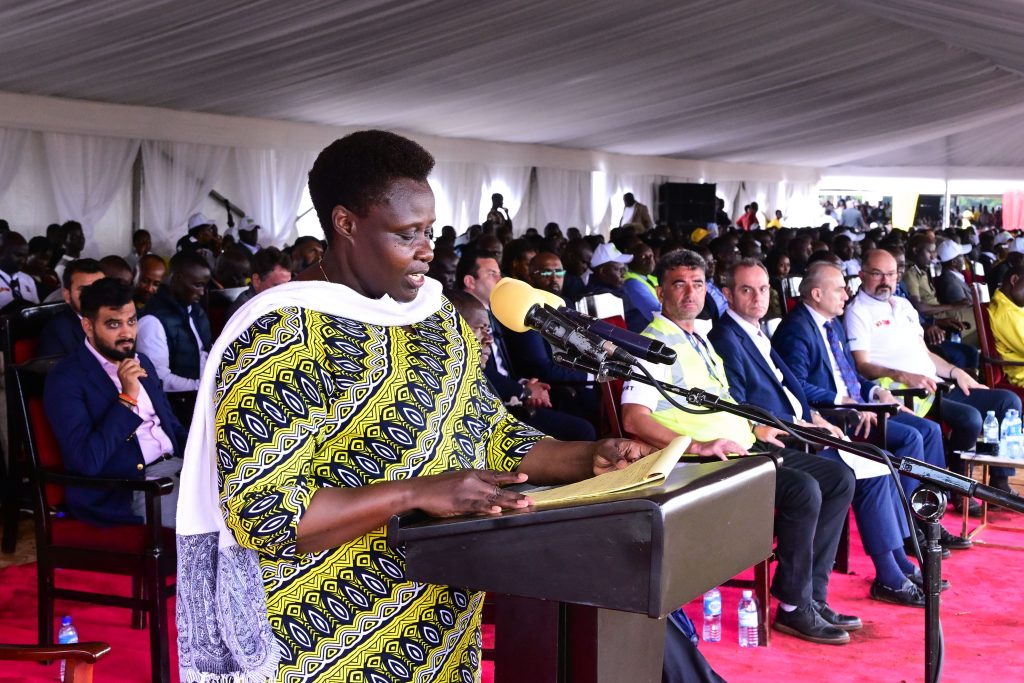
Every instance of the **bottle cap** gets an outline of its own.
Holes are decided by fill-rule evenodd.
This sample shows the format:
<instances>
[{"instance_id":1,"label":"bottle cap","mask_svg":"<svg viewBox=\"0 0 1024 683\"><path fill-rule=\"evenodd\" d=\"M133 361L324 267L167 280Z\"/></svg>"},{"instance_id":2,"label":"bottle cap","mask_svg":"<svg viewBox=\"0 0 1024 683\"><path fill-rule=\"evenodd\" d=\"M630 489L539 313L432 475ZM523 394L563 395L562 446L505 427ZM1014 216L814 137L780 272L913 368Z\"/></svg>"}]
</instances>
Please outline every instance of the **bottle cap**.
<instances>
[{"instance_id":1,"label":"bottle cap","mask_svg":"<svg viewBox=\"0 0 1024 683\"><path fill-rule=\"evenodd\" d=\"M743 599L748 599L752 598L753 593L752 590L743 590L742 595Z\"/></svg>"},{"instance_id":2,"label":"bottle cap","mask_svg":"<svg viewBox=\"0 0 1024 683\"><path fill-rule=\"evenodd\" d=\"M66 626L71 625L72 621L72 617L68 615L64 615L62 619L62 623L61 621L62 626Z\"/></svg>"}]
</instances>

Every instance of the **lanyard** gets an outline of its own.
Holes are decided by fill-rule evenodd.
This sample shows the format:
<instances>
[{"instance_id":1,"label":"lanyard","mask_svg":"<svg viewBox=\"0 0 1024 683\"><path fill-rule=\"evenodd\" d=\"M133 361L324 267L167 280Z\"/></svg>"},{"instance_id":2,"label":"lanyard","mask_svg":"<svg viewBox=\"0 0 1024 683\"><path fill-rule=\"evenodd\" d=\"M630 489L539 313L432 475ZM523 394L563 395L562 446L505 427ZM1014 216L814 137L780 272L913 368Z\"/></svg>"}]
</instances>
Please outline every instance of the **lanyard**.
<instances>
[{"instance_id":1,"label":"lanyard","mask_svg":"<svg viewBox=\"0 0 1024 683\"><path fill-rule=\"evenodd\" d=\"M711 378L718 384L720 388L724 389L726 385L715 370L715 365L709 355L706 343L699 335L682 330L690 344L702 359Z\"/></svg>"}]
</instances>

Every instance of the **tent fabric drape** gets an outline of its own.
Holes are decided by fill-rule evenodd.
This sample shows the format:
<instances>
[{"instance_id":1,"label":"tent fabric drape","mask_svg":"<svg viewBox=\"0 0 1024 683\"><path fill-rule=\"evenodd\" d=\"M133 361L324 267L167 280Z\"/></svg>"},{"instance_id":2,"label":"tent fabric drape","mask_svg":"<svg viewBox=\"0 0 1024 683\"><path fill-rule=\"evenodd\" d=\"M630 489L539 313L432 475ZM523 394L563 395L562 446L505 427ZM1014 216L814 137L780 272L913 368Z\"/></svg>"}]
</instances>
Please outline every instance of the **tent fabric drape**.
<instances>
[{"instance_id":1,"label":"tent fabric drape","mask_svg":"<svg viewBox=\"0 0 1024 683\"><path fill-rule=\"evenodd\" d=\"M173 253L177 240L186 232L188 219L199 207L221 175L230 150L224 147L160 141L142 141L142 152L144 178L142 203L146 228L151 232L155 253Z\"/></svg>"},{"instance_id":2,"label":"tent fabric drape","mask_svg":"<svg viewBox=\"0 0 1024 683\"><path fill-rule=\"evenodd\" d=\"M30 133L25 130L0 128L0 197L4 194L10 186L19 168Z\"/></svg>"},{"instance_id":3,"label":"tent fabric drape","mask_svg":"<svg viewBox=\"0 0 1024 683\"><path fill-rule=\"evenodd\" d=\"M1004 229L1018 229L1024 227L1024 192L1016 191L1004 193L1003 198L1003 212L1002 216Z\"/></svg>"},{"instance_id":4,"label":"tent fabric drape","mask_svg":"<svg viewBox=\"0 0 1024 683\"><path fill-rule=\"evenodd\" d=\"M297 235L295 224L308 172L316 155L310 152L289 152L278 150L263 150L235 149L233 157L240 184L238 201L242 209L261 226L260 243L264 245L280 245L294 241Z\"/></svg>"},{"instance_id":5,"label":"tent fabric drape","mask_svg":"<svg viewBox=\"0 0 1024 683\"><path fill-rule=\"evenodd\" d=\"M46 159L60 221L76 220L81 223L87 240L91 240L93 229L96 223L106 212L118 192L126 182L140 146L139 140L51 133L43 133Z\"/></svg>"},{"instance_id":6,"label":"tent fabric drape","mask_svg":"<svg viewBox=\"0 0 1024 683\"><path fill-rule=\"evenodd\" d=\"M574 170L543 168L537 167L536 172L536 199L530 224L540 230L549 222L558 223L564 233L568 227L595 227L596 222L593 215L592 198L592 178L590 172Z\"/></svg>"}]
</instances>

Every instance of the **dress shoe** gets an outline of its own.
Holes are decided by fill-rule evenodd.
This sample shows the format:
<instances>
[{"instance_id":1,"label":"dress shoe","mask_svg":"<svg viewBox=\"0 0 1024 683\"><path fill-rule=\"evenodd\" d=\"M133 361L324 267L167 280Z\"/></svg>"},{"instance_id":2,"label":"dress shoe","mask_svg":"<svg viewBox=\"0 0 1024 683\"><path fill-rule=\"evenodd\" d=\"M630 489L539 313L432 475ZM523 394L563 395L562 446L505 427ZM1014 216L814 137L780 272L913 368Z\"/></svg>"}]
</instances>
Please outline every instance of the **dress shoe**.
<instances>
[{"instance_id":1,"label":"dress shoe","mask_svg":"<svg viewBox=\"0 0 1024 683\"><path fill-rule=\"evenodd\" d=\"M919 568L915 567L913 573L907 574L907 578L916 585L923 590L925 589L923 574ZM951 586L950 582L946 579L941 579L941 591L948 590Z\"/></svg>"},{"instance_id":2,"label":"dress shoe","mask_svg":"<svg viewBox=\"0 0 1024 683\"><path fill-rule=\"evenodd\" d=\"M968 509L968 515L971 517L975 517L980 518L982 513L980 502L972 498L970 501ZM958 497L954 499L954 508L958 514L962 515L963 511L963 497Z\"/></svg>"},{"instance_id":3,"label":"dress shoe","mask_svg":"<svg viewBox=\"0 0 1024 683\"><path fill-rule=\"evenodd\" d=\"M815 609L822 618L829 624L848 632L860 629L863 625L861 619L855 616L836 613L826 602L813 601L812 603Z\"/></svg>"},{"instance_id":4,"label":"dress shoe","mask_svg":"<svg viewBox=\"0 0 1024 683\"><path fill-rule=\"evenodd\" d=\"M789 612L784 611L780 606L777 610L773 626L775 630L812 642L824 644L840 645L848 643L850 638L847 632L826 622L810 603Z\"/></svg>"},{"instance_id":5,"label":"dress shoe","mask_svg":"<svg viewBox=\"0 0 1024 683\"><path fill-rule=\"evenodd\" d=\"M939 543L944 549L959 550L970 548L974 545L971 540L951 533L943 527L940 527L940 536Z\"/></svg>"},{"instance_id":6,"label":"dress shoe","mask_svg":"<svg viewBox=\"0 0 1024 683\"><path fill-rule=\"evenodd\" d=\"M909 579L904 582L903 586L898 589L887 587L876 579L872 583L870 590L870 597L876 600L901 605L917 607L925 607L925 595L920 588Z\"/></svg>"},{"instance_id":7,"label":"dress shoe","mask_svg":"<svg viewBox=\"0 0 1024 683\"><path fill-rule=\"evenodd\" d=\"M912 557L916 557L914 549L909 537L904 539L904 549L907 556ZM918 530L917 535L918 544L922 552L924 552L926 540L922 532ZM946 559L951 556L951 552L948 548L944 547L942 549L942 559Z\"/></svg>"}]
</instances>

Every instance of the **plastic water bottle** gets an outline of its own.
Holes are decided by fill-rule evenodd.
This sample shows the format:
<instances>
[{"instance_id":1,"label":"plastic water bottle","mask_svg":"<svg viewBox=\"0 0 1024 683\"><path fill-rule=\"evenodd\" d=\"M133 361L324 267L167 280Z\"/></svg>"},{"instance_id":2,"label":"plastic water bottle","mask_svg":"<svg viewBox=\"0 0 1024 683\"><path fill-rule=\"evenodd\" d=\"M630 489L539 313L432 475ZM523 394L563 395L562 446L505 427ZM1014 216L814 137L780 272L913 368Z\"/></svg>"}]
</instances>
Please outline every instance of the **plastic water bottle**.
<instances>
[{"instance_id":1,"label":"plastic water bottle","mask_svg":"<svg viewBox=\"0 0 1024 683\"><path fill-rule=\"evenodd\" d=\"M703 640L706 642L719 642L721 639L721 625L722 603L721 593L718 588L713 588L704 594L703 603L704 607L703 622Z\"/></svg>"},{"instance_id":2,"label":"plastic water bottle","mask_svg":"<svg viewBox=\"0 0 1024 683\"><path fill-rule=\"evenodd\" d=\"M759 643L759 620L758 605L751 590L744 590L738 608L739 636L739 647L757 647Z\"/></svg>"},{"instance_id":3,"label":"plastic water bottle","mask_svg":"<svg viewBox=\"0 0 1024 683\"><path fill-rule=\"evenodd\" d=\"M1009 450L1008 431L1011 425L1012 419L1013 409L1009 409L1005 412L1000 424L998 448L998 453L999 457L1009 457Z\"/></svg>"},{"instance_id":4,"label":"plastic water bottle","mask_svg":"<svg viewBox=\"0 0 1024 683\"><path fill-rule=\"evenodd\" d=\"M58 644L65 644L78 643L79 641L77 630L73 625L71 616L63 616L61 626L58 633ZM65 675L66 661L61 659L60 666L60 680L64 681Z\"/></svg>"},{"instance_id":5,"label":"plastic water bottle","mask_svg":"<svg viewBox=\"0 0 1024 683\"><path fill-rule=\"evenodd\" d=\"M1000 438L1000 423L993 410L988 411L983 423L983 436L982 441L985 443L998 443Z\"/></svg>"},{"instance_id":6,"label":"plastic water bottle","mask_svg":"<svg viewBox=\"0 0 1024 683\"><path fill-rule=\"evenodd\" d=\"M1008 429L1009 457L1015 459L1024 459L1024 446L1022 432L1022 422L1019 412L1015 409L1011 409L1013 415L1011 423Z\"/></svg>"}]
</instances>

